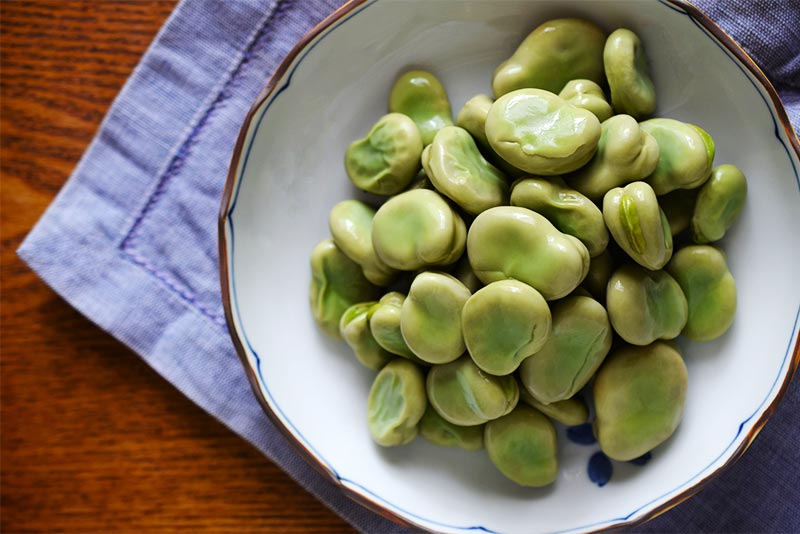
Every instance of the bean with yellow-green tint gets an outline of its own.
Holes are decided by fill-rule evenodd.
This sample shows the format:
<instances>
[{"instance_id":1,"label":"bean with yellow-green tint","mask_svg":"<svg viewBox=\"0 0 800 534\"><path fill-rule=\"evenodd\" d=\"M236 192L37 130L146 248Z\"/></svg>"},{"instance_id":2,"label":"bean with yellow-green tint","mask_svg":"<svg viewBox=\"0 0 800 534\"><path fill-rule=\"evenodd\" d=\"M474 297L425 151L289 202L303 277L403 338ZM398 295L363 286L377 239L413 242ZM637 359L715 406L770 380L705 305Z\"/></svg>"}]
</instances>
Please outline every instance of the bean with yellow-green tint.
<instances>
[{"instance_id":1,"label":"bean with yellow-green tint","mask_svg":"<svg viewBox=\"0 0 800 534\"><path fill-rule=\"evenodd\" d=\"M490 147L485 131L485 126L486 118L493 103L493 99L487 95L479 94L468 100L456 116L456 125L469 132L479 146L485 149Z\"/></svg>"},{"instance_id":2,"label":"bean with yellow-green tint","mask_svg":"<svg viewBox=\"0 0 800 534\"><path fill-rule=\"evenodd\" d=\"M657 195L662 195L677 189L692 189L702 186L710 176L715 155L715 143L709 134L695 125L668 118L655 118L640 123L641 128L654 137L659 146L659 159L655 170L646 180L653 188Z\"/></svg>"},{"instance_id":3,"label":"bean with yellow-green tint","mask_svg":"<svg viewBox=\"0 0 800 534\"><path fill-rule=\"evenodd\" d=\"M451 264L458 260L464 250L466 235L466 227L462 219L438 193L425 189L416 189L399 194L389 199L377 211L373 220L372 233L372 244L379 258L387 265L395 269L411 271L431 266Z\"/></svg>"},{"instance_id":4,"label":"bean with yellow-green tint","mask_svg":"<svg viewBox=\"0 0 800 534\"><path fill-rule=\"evenodd\" d=\"M467 251L470 263L477 277L486 284L500 280L515 279L527 284L537 290L548 300L557 299L567 295L579 285L587 273L590 258L588 251L581 241L556 229L544 216L525 208L508 206L488 209L477 216L470 227L467 240Z\"/></svg>"},{"instance_id":5,"label":"bean with yellow-green tint","mask_svg":"<svg viewBox=\"0 0 800 534\"><path fill-rule=\"evenodd\" d=\"M622 267L614 273L608 283L606 302L609 318L614 329L625 341L634 345L647 345L659 339L672 339L678 336L686 324L688 316L688 308L687 301L679 284L664 270L653 271L631 264Z\"/></svg>"},{"instance_id":6,"label":"bean with yellow-green tint","mask_svg":"<svg viewBox=\"0 0 800 534\"><path fill-rule=\"evenodd\" d=\"M511 205L524 207L543 215L562 232L578 238L587 248L591 257L599 255L606 249L609 237L600 209L589 199L577 191L566 186L563 180L554 177L549 179L528 178L517 181L513 187L510 200Z\"/></svg>"},{"instance_id":7,"label":"bean with yellow-green tint","mask_svg":"<svg viewBox=\"0 0 800 534\"><path fill-rule=\"evenodd\" d=\"M572 296L554 303L551 310L552 316L552 330L547 342L537 353L523 361L519 369L519 376L523 385L540 403L549 404L570 398L587 384L610 350L613 338L613 334L606 310L601 304L591 298L583 296Z\"/></svg>"},{"instance_id":8,"label":"bean with yellow-green tint","mask_svg":"<svg viewBox=\"0 0 800 534\"><path fill-rule=\"evenodd\" d=\"M537 487L549 485L555 481L558 473L557 440L555 428L548 418L540 412L526 405L520 405L509 414L486 424L484 438L485 447L493 464L508 478L522 486Z\"/></svg>"},{"instance_id":9,"label":"bean with yellow-green tint","mask_svg":"<svg viewBox=\"0 0 800 534\"><path fill-rule=\"evenodd\" d=\"M462 310L471 293L459 280L445 273L433 272L423 272L416 276L401 309L401 329L403 337L411 351L423 361L434 364L446 363L457 359L466 349L462 333Z\"/></svg>"},{"instance_id":10,"label":"bean with yellow-green tint","mask_svg":"<svg viewBox=\"0 0 800 534\"><path fill-rule=\"evenodd\" d=\"M454 425L442 417L429 405L419 423L419 434L429 441L437 445L447 447L456 447L468 450L478 450L483 448L484 425L466 426Z\"/></svg>"},{"instance_id":11,"label":"bean with yellow-green tint","mask_svg":"<svg viewBox=\"0 0 800 534\"><path fill-rule=\"evenodd\" d=\"M390 353L404 357L420 364L424 364L408 347L402 336L400 323L402 305L406 297L401 292L391 292L384 295L372 310L369 321L370 330L377 344Z\"/></svg>"},{"instance_id":12,"label":"bean with yellow-green tint","mask_svg":"<svg viewBox=\"0 0 800 534\"><path fill-rule=\"evenodd\" d=\"M370 330L370 318L378 303L373 301L353 305L344 312L340 321L340 333L342 337L353 350L358 360L365 366L373 370L378 371L394 357L377 343Z\"/></svg>"},{"instance_id":13,"label":"bean with yellow-green tint","mask_svg":"<svg viewBox=\"0 0 800 534\"><path fill-rule=\"evenodd\" d=\"M340 337L340 320L346 309L357 303L372 300L378 296L378 288L366 279L360 266L349 258L336 245L332 239L326 239L317 244L311 254L311 280L309 292L310 305L314 319L325 333L336 338Z\"/></svg>"},{"instance_id":14,"label":"bean with yellow-green tint","mask_svg":"<svg viewBox=\"0 0 800 534\"><path fill-rule=\"evenodd\" d=\"M410 361L402 359L395 359L382 368L376 377L371 388L368 401L368 427L373 440L378 444L386 447L402 445L412 441L418 433L418 424L423 415L427 405L424 376L420 368Z\"/></svg>"},{"instance_id":15,"label":"bean with yellow-green tint","mask_svg":"<svg viewBox=\"0 0 800 534\"><path fill-rule=\"evenodd\" d=\"M598 84L590 80L584 79L572 80L566 84L559 94L559 96L575 106L585 109L593 113L601 123L611 117L613 113L611 106L606 99L602 89Z\"/></svg>"},{"instance_id":16,"label":"bean with yellow-green tint","mask_svg":"<svg viewBox=\"0 0 800 534\"><path fill-rule=\"evenodd\" d=\"M685 294L688 304L688 320L682 332L687 338L699 341L712 340L724 334L730 327L733 321L737 305L737 293L735 281L728 268L724 254L720 250L708 245L695 245L680 249L673 257L666 269L678 283Z\"/></svg>"},{"instance_id":17,"label":"bean with yellow-green tint","mask_svg":"<svg viewBox=\"0 0 800 534\"><path fill-rule=\"evenodd\" d=\"M391 113L382 117L372 128L366 137L353 142L346 151L345 160L346 171L353 184L364 191L381 195L392 195L400 192L410 184L420 169L420 158L423 147L422 139L415 123L408 116L398 113Z\"/></svg>"},{"instance_id":18,"label":"bean with yellow-green tint","mask_svg":"<svg viewBox=\"0 0 800 534\"><path fill-rule=\"evenodd\" d=\"M535 28L521 43L510 58L502 63L495 71L492 82L493 91L496 98L515 90L526 88L538 88L557 93L572 79L588 79L601 84L604 78L603 57L606 35L598 26L589 21L575 18L562 18L548 21Z\"/></svg>"},{"instance_id":19,"label":"bean with yellow-green tint","mask_svg":"<svg viewBox=\"0 0 800 534\"><path fill-rule=\"evenodd\" d=\"M610 34L606 42L603 54L605 74L608 81L612 104L617 113L623 113L638 118L652 114L656 108L656 99L655 88L650 75L648 62L640 39L634 32L621 27Z\"/></svg>"},{"instance_id":20,"label":"bean with yellow-green tint","mask_svg":"<svg viewBox=\"0 0 800 534\"><path fill-rule=\"evenodd\" d=\"M614 188L606 194L603 201L603 214L607 227L617 243L634 261L651 270L661 269L671 257L673 248L672 237L668 221L659 206L656 194L646 182L634 182L622 188Z\"/></svg>"},{"instance_id":21,"label":"bean with yellow-green tint","mask_svg":"<svg viewBox=\"0 0 800 534\"><path fill-rule=\"evenodd\" d=\"M494 101L489 96L481 94L473 97L466 102L456 117L456 125L465 130L471 135L482 152L494 166L501 170L506 175L514 178L521 177L524 173L500 157L491 146L486 136L485 123L490 109Z\"/></svg>"},{"instance_id":22,"label":"bean with yellow-green tint","mask_svg":"<svg viewBox=\"0 0 800 534\"><path fill-rule=\"evenodd\" d=\"M589 419L589 411L585 401L577 395L567 399L547 404L542 403L535 399L525 387L520 387L520 401L537 410L552 419L567 426L574 426L586 423Z\"/></svg>"},{"instance_id":23,"label":"bean with yellow-green tint","mask_svg":"<svg viewBox=\"0 0 800 534\"><path fill-rule=\"evenodd\" d=\"M663 341L641 347L626 346L611 353L598 371L593 386L593 396L595 408L594 433L603 452L612 459L623 461L635 459L656 447L671 436L681 420L687 388L687 369L678 351Z\"/></svg>"},{"instance_id":24,"label":"bean with yellow-green tint","mask_svg":"<svg viewBox=\"0 0 800 534\"><path fill-rule=\"evenodd\" d=\"M470 355L477 366L488 373L495 375L506 375L512 373L524 359L538 351L549 337L551 326L551 314L547 303L540 293L526 284L515 280L503 280L491 283L478 291L469 298L464 306L462 314L462 325L464 340Z\"/></svg>"},{"instance_id":25,"label":"bean with yellow-green tint","mask_svg":"<svg viewBox=\"0 0 800 534\"><path fill-rule=\"evenodd\" d=\"M357 200L344 200L333 207L329 215L329 227L334 241L340 249L351 259L361 266L365 277L374 284L384 286L390 283L396 274L395 270L387 266L376 254L372 242L372 224L375 213L374 209L366 204Z\"/></svg>"},{"instance_id":26,"label":"bean with yellow-green tint","mask_svg":"<svg viewBox=\"0 0 800 534\"><path fill-rule=\"evenodd\" d=\"M483 157L471 135L465 130L456 126L449 126L440 130L436 135L431 145L424 150L422 156L422 165L435 188L440 192L451 199L469 214L477 214L489 208L501 205L508 201L508 186L504 174Z\"/></svg>"},{"instance_id":27,"label":"bean with yellow-green tint","mask_svg":"<svg viewBox=\"0 0 800 534\"><path fill-rule=\"evenodd\" d=\"M601 134L596 153L589 163L580 169L564 178L570 186L593 200L599 200L611 189L649 176L655 169L659 160L659 147L654 137L642 129L633 117L626 115L617 115L601 123Z\"/></svg>"},{"instance_id":28,"label":"bean with yellow-green tint","mask_svg":"<svg viewBox=\"0 0 800 534\"><path fill-rule=\"evenodd\" d=\"M722 239L727 231L739 215L744 207L747 191L747 184L745 176L735 165L725 164L715 168L707 182L699 189L691 222L693 236L696 243L704 244Z\"/></svg>"},{"instance_id":29,"label":"bean with yellow-green tint","mask_svg":"<svg viewBox=\"0 0 800 534\"><path fill-rule=\"evenodd\" d=\"M600 122L592 112L575 106L554 94L541 89L521 89L505 94L493 103L488 114L485 127L487 139L495 152L513 166L532 174L548 176L557 175L577 170L589 161L595 153L601 132Z\"/></svg>"},{"instance_id":30,"label":"bean with yellow-green tint","mask_svg":"<svg viewBox=\"0 0 800 534\"><path fill-rule=\"evenodd\" d=\"M491 375L480 370L467 354L454 361L446 364L433 366L427 375L426 385L429 402L441 417L455 425L466 426L479 425L507 414L516 406L519 398L519 390L516 381L512 375L499 377Z\"/></svg>"},{"instance_id":31,"label":"bean with yellow-green tint","mask_svg":"<svg viewBox=\"0 0 800 534\"><path fill-rule=\"evenodd\" d=\"M453 125L451 107L447 94L442 84L432 73L421 70L412 70L401 75L395 82L391 90L389 101L389 111L404 114L411 118L416 124L421 135L423 145L429 145L438 131L442 128Z\"/></svg>"}]
</instances>

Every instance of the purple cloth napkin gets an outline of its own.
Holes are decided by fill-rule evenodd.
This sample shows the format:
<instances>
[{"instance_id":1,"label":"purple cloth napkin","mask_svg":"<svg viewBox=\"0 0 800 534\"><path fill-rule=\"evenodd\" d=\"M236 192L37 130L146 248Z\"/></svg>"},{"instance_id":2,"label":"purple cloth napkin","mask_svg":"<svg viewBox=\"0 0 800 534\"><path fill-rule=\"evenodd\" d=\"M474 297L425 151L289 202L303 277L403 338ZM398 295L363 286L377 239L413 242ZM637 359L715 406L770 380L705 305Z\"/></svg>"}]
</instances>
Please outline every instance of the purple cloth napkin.
<instances>
[{"instance_id":1,"label":"purple cloth napkin","mask_svg":"<svg viewBox=\"0 0 800 534\"><path fill-rule=\"evenodd\" d=\"M250 105L276 67L301 36L341 4L341 0L185 0L178 5L114 103L95 138L67 184L19 249L19 255L56 291L81 312L141 355L147 362L187 396L261 450L303 486L356 527L367 532L406 532L403 528L376 515L345 497L337 487L308 467L263 414L250 389L227 332L219 293L216 222L220 197L237 132ZM796 379L773 417L745 456L694 498L635 530L644 532L800 532L800 424L800 388ZM738 41L760 65L780 91L796 129L800 121L800 9L796 3L697 0L696 4Z\"/></svg>"}]
</instances>

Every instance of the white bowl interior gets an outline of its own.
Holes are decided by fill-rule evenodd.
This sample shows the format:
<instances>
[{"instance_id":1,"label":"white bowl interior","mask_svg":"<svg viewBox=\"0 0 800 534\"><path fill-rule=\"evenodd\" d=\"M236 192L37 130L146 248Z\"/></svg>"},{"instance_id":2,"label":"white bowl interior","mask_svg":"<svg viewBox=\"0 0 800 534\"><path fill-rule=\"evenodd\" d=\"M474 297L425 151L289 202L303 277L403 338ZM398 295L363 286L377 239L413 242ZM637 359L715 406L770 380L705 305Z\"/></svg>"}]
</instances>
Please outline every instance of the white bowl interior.
<instances>
[{"instance_id":1,"label":"white bowl interior","mask_svg":"<svg viewBox=\"0 0 800 534\"><path fill-rule=\"evenodd\" d=\"M765 91L707 31L680 10L664 2L594 1L378 1L357 8L322 34L298 56L273 93L257 111L245 141L226 230L234 326L257 373L263 395L289 430L350 488L420 526L453 532L476 527L505 532L559 532L597 528L638 517L707 477L733 454L776 395L789 369L800 301L800 244L798 163ZM750 186L748 203L739 221L722 243L739 289L739 308L733 328L722 338L708 343L682 343L690 377L685 417L673 438L654 451L652 461L644 468L616 463L612 482L601 488L591 483L586 474L587 459L598 447L577 446L562 439L561 470L557 483L545 490L521 489L502 477L481 453L437 448L421 439L406 447L385 450L371 442L366 426L366 400L373 374L359 365L345 344L327 339L314 324L308 306L309 254L315 243L328 236L327 215L335 202L358 195L344 173L343 156L348 143L362 136L386 110L389 89L395 77L406 68L419 67L433 71L445 84L455 114L470 96L491 92L491 74L530 30L547 19L565 16L587 17L609 30L622 26L634 29L644 42L658 92L658 115L692 122L706 129L717 142L717 163L734 163L746 173Z\"/></svg>"}]
</instances>

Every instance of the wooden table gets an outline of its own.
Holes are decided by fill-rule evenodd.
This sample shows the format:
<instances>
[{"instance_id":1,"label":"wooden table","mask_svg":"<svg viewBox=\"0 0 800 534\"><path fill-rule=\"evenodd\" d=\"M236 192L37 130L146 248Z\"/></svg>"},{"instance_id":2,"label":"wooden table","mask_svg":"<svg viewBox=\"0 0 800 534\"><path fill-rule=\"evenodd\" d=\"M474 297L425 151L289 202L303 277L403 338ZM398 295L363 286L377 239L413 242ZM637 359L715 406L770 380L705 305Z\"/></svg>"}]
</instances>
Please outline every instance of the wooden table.
<instances>
[{"instance_id":1,"label":"wooden table","mask_svg":"<svg viewBox=\"0 0 800 534\"><path fill-rule=\"evenodd\" d=\"M1 199L2 286L0 366L1 373L2 435L0 532L100 532L209 531L350 532L352 528L309 495L261 454L189 401L131 351L81 316L36 277L15 255L16 248L62 186L88 144L117 93L173 7L175 0L141 1L28 1L4 0L0 6L2 22L1 110L2 164Z\"/></svg>"}]
</instances>

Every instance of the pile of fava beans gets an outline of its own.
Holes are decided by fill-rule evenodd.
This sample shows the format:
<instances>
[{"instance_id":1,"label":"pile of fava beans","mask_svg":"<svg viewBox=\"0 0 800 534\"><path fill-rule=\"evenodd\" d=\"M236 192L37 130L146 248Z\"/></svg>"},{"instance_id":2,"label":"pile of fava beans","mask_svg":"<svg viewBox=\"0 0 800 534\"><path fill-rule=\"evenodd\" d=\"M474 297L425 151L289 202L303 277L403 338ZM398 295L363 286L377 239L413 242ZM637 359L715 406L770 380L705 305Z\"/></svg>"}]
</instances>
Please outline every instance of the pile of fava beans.
<instances>
[{"instance_id":1,"label":"pile of fava beans","mask_svg":"<svg viewBox=\"0 0 800 534\"><path fill-rule=\"evenodd\" d=\"M559 469L555 424L576 425L591 421L596 439L608 458L623 461L638 458L669 438L682 419L688 372L674 339L712 340L729 330L736 308L736 287L722 251L710 244L722 238L743 208L747 188L744 174L732 164L714 166L715 142L700 126L655 116L656 95L642 43L632 31L620 28L609 34L585 19L556 19L538 26L492 76L493 98L480 94L467 101L453 120L446 90L432 73L416 70L399 74L389 95L388 110L363 138L351 143L345 155L346 172L356 188L385 197L376 207L358 200L345 200L332 207L329 219L331 236L312 250L310 302L314 318L323 331L348 343L360 363L378 372L368 398L368 429L375 443L386 447L407 444L419 434L435 444L485 450L500 472L522 486L544 486L555 481Z\"/></svg>"}]
</instances>

